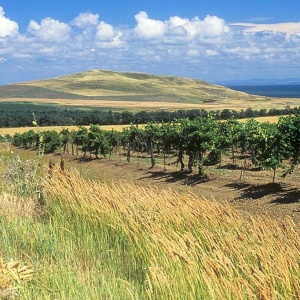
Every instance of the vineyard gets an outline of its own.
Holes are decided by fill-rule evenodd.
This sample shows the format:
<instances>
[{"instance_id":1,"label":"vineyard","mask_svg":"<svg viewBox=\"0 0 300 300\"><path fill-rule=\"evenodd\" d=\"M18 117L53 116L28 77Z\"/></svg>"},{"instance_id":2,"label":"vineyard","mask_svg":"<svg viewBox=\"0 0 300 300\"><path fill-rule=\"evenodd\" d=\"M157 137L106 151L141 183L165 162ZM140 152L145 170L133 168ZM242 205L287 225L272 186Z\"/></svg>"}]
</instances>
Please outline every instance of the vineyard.
<instances>
[{"instance_id":1,"label":"vineyard","mask_svg":"<svg viewBox=\"0 0 300 300\"><path fill-rule=\"evenodd\" d=\"M283 169L285 176L294 171L300 160L300 116L299 112L288 116L280 117L277 123L259 122L254 119L249 119L245 122L241 122L233 118L223 121L218 121L211 116L199 117L193 120L185 119L161 124L149 123L144 126L132 125L120 132L113 130L109 131L103 130L99 125L92 125L88 128L80 127L76 130L63 129L59 132L53 130L41 131L36 123L36 130L30 130L26 132L14 134L12 141L15 146L27 149L35 149L40 153L52 153L60 150L63 154L67 153L75 157L88 159L97 158L110 158L114 155L124 155L129 163L133 154L138 157L149 156L150 166L154 167L157 160L161 160L165 168L171 157L173 162L180 166L180 171L192 173L196 171L201 176L205 176L205 165L217 165L222 166L222 159L225 155L230 157L234 166L237 158L243 161L245 170L249 163L262 170L272 170L274 183L277 169Z\"/></svg>"},{"instance_id":2,"label":"vineyard","mask_svg":"<svg viewBox=\"0 0 300 300\"><path fill-rule=\"evenodd\" d=\"M105 130L96 124L71 130L65 128L60 131L50 130L43 131L34 119L35 129L15 134L12 138L13 147L8 143L1 144L0 153L0 239L0 299L100 299L259 299L268 300L287 299L292 300L300 298L299 239L299 205L298 172L294 172L299 163L300 139L300 113L279 118L277 123L261 123L252 118L244 122L231 118L225 121L218 121L210 116L190 120L184 119L162 124L131 125L121 131ZM211 182L222 189L211 197L201 196L206 184L199 184L199 193L187 186L177 188L175 183L166 185L158 184L151 187L150 178L139 176L135 184L130 183L132 172L145 172L133 166L137 160L147 167L147 172L175 168L178 175L196 177L198 182L206 181L208 167L220 168L239 165L242 178L247 168L266 169L273 171L269 181L274 181L277 170L294 183L288 187L280 186L276 204L261 205L262 201L249 197L249 189L256 189L256 185L250 186L247 176L245 182L222 178L222 183ZM225 184L239 188L247 187L247 197L242 201L233 200ZM54 160L61 157L60 167L50 161L48 166L43 164L49 158ZM107 170L112 168L117 180L111 182ZM287 193L281 202L289 205L278 206L279 193ZM248 204L252 209L256 206L260 213L251 210L249 215L244 209ZM282 214L265 214L271 212L270 205L278 212L282 209ZM273 188L280 185L276 183L267 186L274 192ZM56 158L50 153L59 153Z\"/></svg>"}]
</instances>

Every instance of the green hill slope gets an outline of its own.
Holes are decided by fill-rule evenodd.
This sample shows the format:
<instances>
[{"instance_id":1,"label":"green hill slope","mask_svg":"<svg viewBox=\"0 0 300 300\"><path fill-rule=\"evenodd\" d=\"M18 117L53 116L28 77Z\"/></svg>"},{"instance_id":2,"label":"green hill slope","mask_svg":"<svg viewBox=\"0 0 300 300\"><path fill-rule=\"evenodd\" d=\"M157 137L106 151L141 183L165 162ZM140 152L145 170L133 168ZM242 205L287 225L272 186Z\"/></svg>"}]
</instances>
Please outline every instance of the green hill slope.
<instances>
[{"instance_id":1,"label":"green hill slope","mask_svg":"<svg viewBox=\"0 0 300 300\"><path fill-rule=\"evenodd\" d=\"M150 101L163 102L190 103L196 104L205 103L210 103L222 101L239 100L261 101L266 98L246 94L241 92L231 90L225 87L209 84L200 80L168 76L160 76L141 73L118 72L97 70L93 70L52 79L28 82L4 86L0 87L0 99L30 98L33 99L41 98L46 99L68 99L126 101L142 101L146 102Z\"/></svg>"}]
</instances>

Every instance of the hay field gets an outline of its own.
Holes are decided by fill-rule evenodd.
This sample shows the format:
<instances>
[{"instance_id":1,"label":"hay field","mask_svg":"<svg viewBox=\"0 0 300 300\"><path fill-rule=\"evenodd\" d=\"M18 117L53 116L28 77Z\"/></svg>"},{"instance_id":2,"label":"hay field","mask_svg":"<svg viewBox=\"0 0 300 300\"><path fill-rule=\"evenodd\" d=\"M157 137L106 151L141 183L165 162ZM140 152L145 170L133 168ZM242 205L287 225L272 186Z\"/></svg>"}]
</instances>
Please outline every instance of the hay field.
<instances>
[{"instance_id":1,"label":"hay field","mask_svg":"<svg viewBox=\"0 0 300 300\"><path fill-rule=\"evenodd\" d=\"M16 133L23 133L31 129L36 131L38 129L35 127L17 127L13 128L0 128L0 134L3 135L7 134L12 135ZM42 131L54 130L58 132L59 132L63 129L67 129L67 127L70 131L73 130L78 130L79 126L47 126L43 127L39 127L39 130ZM131 126L129 125L101 125L102 130L108 130L108 131L112 130L121 131L125 128ZM90 126L82 126L87 128Z\"/></svg>"}]
</instances>

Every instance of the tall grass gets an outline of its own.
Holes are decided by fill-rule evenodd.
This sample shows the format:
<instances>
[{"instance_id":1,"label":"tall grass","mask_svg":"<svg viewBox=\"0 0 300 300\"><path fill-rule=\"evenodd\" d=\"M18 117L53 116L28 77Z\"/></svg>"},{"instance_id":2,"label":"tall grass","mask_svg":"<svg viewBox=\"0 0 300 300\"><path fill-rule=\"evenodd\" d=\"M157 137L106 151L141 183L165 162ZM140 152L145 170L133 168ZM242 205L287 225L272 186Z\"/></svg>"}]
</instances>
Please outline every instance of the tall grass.
<instances>
[{"instance_id":1,"label":"tall grass","mask_svg":"<svg viewBox=\"0 0 300 300\"><path fill-rule=\"evenodd\" d=\"M168 190L144 188L127 182L108 184L86 179L75 172L64 174L57 172L51 177L45 177L43 184L43 196L46 202L41 216L34 213L23 214L16 208L14 214L0 208L0 255L6 259L15 258L31 264L35 270L34 279L20 290L20 299L278 299L300 299L300 244L296 225L287 217L281 225L269 217L257 218L243 215L225 204L221 204L213 199L200 199L192 194L184 194ZM11 198L12 207L17 199Z\"/></svg>"}]
</instances>

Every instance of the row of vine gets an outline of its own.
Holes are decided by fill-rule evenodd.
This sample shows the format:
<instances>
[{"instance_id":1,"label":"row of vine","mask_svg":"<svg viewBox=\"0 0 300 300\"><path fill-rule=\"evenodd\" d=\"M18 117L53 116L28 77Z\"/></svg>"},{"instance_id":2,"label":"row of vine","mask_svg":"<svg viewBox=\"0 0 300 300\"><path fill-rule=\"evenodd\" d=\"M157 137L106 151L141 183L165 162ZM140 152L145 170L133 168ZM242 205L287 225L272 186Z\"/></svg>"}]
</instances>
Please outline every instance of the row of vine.
<instances>
[{"instance_id":1,"label":"row of vine","mask_svg":"<svg viewBox=\"0 0 300 300\"><path fill-rule=\"evenodd\" d=\"M288 116L280 117L278 123L274 124L266 122L261 123L252 118L244 122L231 118L223 122L218 121L211 116L197 118L193 120L185 119L161 124L151 123L141 126L132 124L120 132L114 130L110 131L103 131L99 125L92 125L88 128L82 127L72 131L66 128L60 132L48 131L30 130L22 134L18 133L13 136L12 143L18 147L43 149L45 153L56 152L59 148L64 153L68 152L77 157L80 155L99 158L101 156L105 158L123 149L129 162L132 151L139 153L148 153L151 159L151 167L155 166L157 156L163 157L165 165L166 155L173 155L180 166L181 171L187 170L191 172L197 167L199 176L204 174L204 165L209 161L221 164L223 155L230 155L234 165L237 154L246 160L250 158L253 165L263 170L273 170L273 182L278 168L284 168L284 176L294 171L300 160L300 112ZM186 162L183 158L184 154L189 158Z\"/></svg>"}]
</instances>

